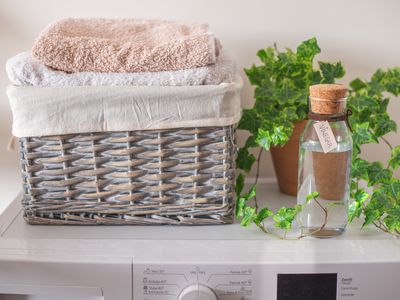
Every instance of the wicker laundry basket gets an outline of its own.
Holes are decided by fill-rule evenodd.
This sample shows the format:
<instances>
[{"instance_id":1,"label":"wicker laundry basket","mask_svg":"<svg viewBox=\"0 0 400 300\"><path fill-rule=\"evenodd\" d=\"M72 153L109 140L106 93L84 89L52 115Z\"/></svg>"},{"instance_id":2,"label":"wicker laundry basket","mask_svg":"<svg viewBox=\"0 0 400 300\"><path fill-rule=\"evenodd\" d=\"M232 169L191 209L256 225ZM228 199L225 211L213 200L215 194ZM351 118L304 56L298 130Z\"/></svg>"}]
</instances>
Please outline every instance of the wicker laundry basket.
<instances>
[{"instance_id":1,"label":"wicker laundry basket","mask_svg":"<svg viewBox=\"0 0 400 300\"><path fill-rule=\"evenodd\" d=\"M13 133L19 140L24 188L23 206L25 219L32 224L120 225L131 224L155 224L190 225L225 224L233 222L234 198L235 127L240 118L240 98L241 82L240 77L235 82L216 85L185 87L133 86L37 87L22 87L10 86L7 91L13 115Z\"/></svg>"},{"instance_id":2,"label":"wicker laundry basket","mask_svg":"<svg viewBox=\"0 0 400 300\"><path fill-rule=\"evenodd\" d=\"M19 141L25 194L23 200L26 220L32 224L74 224L81 225L104 224L110 225L139 224L199 225L232 223L233 219L234 200L233 195L235 144L235 131L233 126L199 128L83 134L20 138Z\"/></svg>"}]
</instances>

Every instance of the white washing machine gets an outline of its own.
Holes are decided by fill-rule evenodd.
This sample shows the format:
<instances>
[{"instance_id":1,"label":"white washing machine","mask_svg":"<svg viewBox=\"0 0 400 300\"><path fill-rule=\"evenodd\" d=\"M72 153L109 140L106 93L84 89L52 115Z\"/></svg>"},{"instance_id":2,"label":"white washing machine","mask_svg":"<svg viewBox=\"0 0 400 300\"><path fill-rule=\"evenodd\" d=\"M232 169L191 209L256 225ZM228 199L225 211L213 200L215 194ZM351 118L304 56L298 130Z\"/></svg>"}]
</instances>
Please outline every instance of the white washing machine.
<instances>
[{"instance_id":1,"label":"white washing machine","mask_svg":"<svg viewBox=\"0 0 400 300\"><path fill-rule=\"evenodd\" d=\"M218 226L187 227L155 226L90 227L78 226L50 226L28 225L24 222L18 196L0 217L0 299L63 300L103 299L110 300L217 300L267 300L271 299L284 300L334 300L400 300L400 241L373 228L359 230L359 224L352 225L344 236L326 240L307 238L298 241L280 240L268 237L256 228L242 228L239 224ZM271 203L271 208L294 204L295 199L280 194L274 185L262 185L258 192Z\"/></svg>"}]
</instances>

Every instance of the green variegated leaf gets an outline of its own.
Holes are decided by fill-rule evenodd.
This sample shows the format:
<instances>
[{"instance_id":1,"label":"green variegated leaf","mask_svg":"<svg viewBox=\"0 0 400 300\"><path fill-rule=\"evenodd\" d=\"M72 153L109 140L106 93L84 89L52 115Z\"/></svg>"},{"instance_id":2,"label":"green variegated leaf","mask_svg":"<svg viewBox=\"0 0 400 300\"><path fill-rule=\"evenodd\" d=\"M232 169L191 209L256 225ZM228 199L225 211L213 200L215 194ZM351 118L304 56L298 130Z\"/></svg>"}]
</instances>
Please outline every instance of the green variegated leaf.
<instances>
[{"instance_id":1,"label":"green variegated leaf","mask_svg":"<svg viewBox=\"0 0 400 300\"><path fill-rule=\"evenodd\" d=\"M319 193L315 191L311 192L308 196L307 194L306 201L305 203L309 203L310 201L318 198L319 197Z\"/></svg>"},{"instance_id":2,"label":"green variegated leaf","mask_svg":"<svg viewBox=\"0 0 400 300\"><path fill-rule=\"evenodd\" d=\"M374 136L369 127L369 122L365 122L360 124L355 124L353 127L353 144L356 146L360 146L364 144L373 143L377 143L377 138Z\"/></svg>"},{"instance_id":3,"label":"green variegated leaf","mask_svg":"<svg viewBox=\"0 0 400 300\"><path fill-rule=\"evenodd\" d=\"M392 176L392 171L389 170L384 168L383 167L382 163L378 162L373 162L368 168L368 177L369 181L368 182L368 186L372 186L377 184L380 183L389 183Z\"/></svg>"},{"instance_id":4,"label":"green variegated leaf","mask_svg":"<svg viewBox=\"0 0 400 300\"><path fill-rule=\"evenodd\" d=\"M238 219L239 218L243 217L243 213L244 209L246 206L246 200L243 198L241 197L237 199L235 210L235 215Z\"/></svg>"},{"instance_id":5,"label":"green variegated leaf","mask_svg":"<svg viewBox=\"0 0 400 300\"><path fill-rule=\"evenodd\" d=\"M400 165L400 146L396 146L398 147L394 147L391 152L391 158L389 160L389 164L394 170L398 168Z\"/></svg>"},{"instance_id":6,"label":"green variegated leaf","mask_svg":"<svg viewBox=\"0 0 400 300\"><path fill-rule=\"evenodd\" d=\"M241 169L247 172L250 172L252 166L255 162L256 160L255 156L250 153L249 152L247 148L242 148L240 149L239 149L236 161L236 164L237 168Z\"/></svg>"},{"instance_id":7,"label":"green variegated leaf","mask_svg":"<svg viewBox=\"0 0 400 300\"><path fill-rule=\"evenodd\" d=\"M341 78L345 75L345 71L341 63L342 62L338 62L333 64L332 63L318 62L322 73L323 78L322 83L334 83L336 79Z\"/></svg>"},{"instance_id":8,"label":"green variegated leaf","mask_svg":"<svg viewBox=\"0 0 400 300\"><path fill-rule=\"evenodd\" d=\"M243 109L242 114L242 116L239 122L238 127L240 129L246 130L254 134L257 134L258 129L261 124L257 113L255 109Z\"/></svg>"},{"instance_id":9,"label":"green variegated leaf","mask_svg":"<svg viewBox=\"0 0 400 300\"><path fill-rule=\"evenodd\" d=\"M267 150L269 150L272 142L272 140L270 132L261 128L259 128L257 136L255 141L256 141L257 144Z\"/></svg>"},{"instance_id":10,"label":"green variegated leaf","mask_svg":"<svg viewBox=\"0 0 400 300\"><path fill-rule=\"evenodd\" d=\"M277 213L273 216L273 220L276 221L274 225L278 228L286 230L288 230L292 228L292 224L296 216L302 209L301 205L297 205L293 208L289 208L283 207L279 209Z\"/></svg>"},{"instance_id":11,"label":"green variegated leaf","mask_svg":"<svg viewBox=\"0 0 400 300\"><path fill-rule=\"evenodd\" d=\"M356 218L360 218L363 209L363 205L365 201L369 198L369 194L367 193L362 189L358 190L357 190L354 196L354 201L349 205L348 214L348 221L351 222Z\"/></svg>"},{"instance_id":12,"label":"green variegated leaf","mask_svg":"<svg viewBox=\"0 0 400 300\"><path fill-rule=\"evenodd\" d=\"M358 78L357 78L352 81L351 81L349 85L350 85L350 86L353 90L354 91L359 91L361 89L366 87L368 85L360 79Z\"/></svg>"},{"instance_id":13,"label":"green variegated leaf","mask_svg":"<svg viewBox=\"0 0 400 300\"><path fill-rule=\"evenodd\" d=\"M352 110L354 112L361 112L365 110L366 110L370 115L371 111L375 111L380 108L380 104L377 100L365 93L365 95L359 95L358 97L352 98L349 101L349 106Z\"/></svg>"},{"instance_id":14,"label":"green variegated leaf","mask_svg":"<svg viewBox=\"0 0 400 300\"><path fill-rule=\"evenodd\" d=\"M242 192L244 185L244 178L243 174L239 174L239 175L236 180L235 190L236 192L237 197L239 198L239 197Z\"/></svg>"},{"instance_id":15,"label":"green variegated leaf","mask_svg":"<svg viewBox=\"0 0 400 300\"><path fill-rule=\"evenodd\" d=\"M389 213L383 220L385 224L389 230L391 232L396 231L394 230L400 231L400 207L398 207L391 209L391 211Z\"/></svg>"},{"instance_id":16,"label":"green variegated leaf","mask_svg":"<svg viewBox=\"0 0 400 300\"><path fill-rule=\"evenodd\" d=\"M255 216L254 221L254 223L258 225L260 224L266 219L272 216L273 216L273 212L266 207L265 207L260 210L260 212Z\"/></svg>"},{"instance_id":17,"label":"green variegated leaf","mask_svg":"<svg viewBox=\"0 0 400 300\"><path fill-rule=\"evenodd\" d=\"M297 48L296 54L298 59L307 61L312 62L315 56L321 52L321 50L319 46L318 45L316 38L312 38L308 40L301 43Z\"/></svg>"},{"instance_id":18,"label":"green variegated leaf","mask_svg":"<svg viewBox=\"0 0 400 300\"><path fill-rule=\"evenodd\" d=\"M370 163L363 159L359 158L355 158L352 162L351 175L353 177L365 180L368 180L368 172L370 164Z\"/></svg>"},{"instance_id":19,"label":"green variegated leaf","mask_svg":"<svg viewBox=\"0 0 400 300\"><path fill-rule=\"evenodd\" d=\"M257 52L257 55L261 61L262 62L266 64L268 64L272 63L275 59L275 52L273 48L271 47L266 48L268 49L262 49Z\"/></svg>"},{"instance_id":20,"label":"green variegated leaf","mask_svg":"<svg viewBox=\"0 0 400 300\"><path fill-rule=\"evenodd\" d=\"M255 214L255 209L254 207L246 206L243 211L243 217L241 221L241 226L248 227L253 221L255 217L256 213Z\"/></svg>"}]
</instances>

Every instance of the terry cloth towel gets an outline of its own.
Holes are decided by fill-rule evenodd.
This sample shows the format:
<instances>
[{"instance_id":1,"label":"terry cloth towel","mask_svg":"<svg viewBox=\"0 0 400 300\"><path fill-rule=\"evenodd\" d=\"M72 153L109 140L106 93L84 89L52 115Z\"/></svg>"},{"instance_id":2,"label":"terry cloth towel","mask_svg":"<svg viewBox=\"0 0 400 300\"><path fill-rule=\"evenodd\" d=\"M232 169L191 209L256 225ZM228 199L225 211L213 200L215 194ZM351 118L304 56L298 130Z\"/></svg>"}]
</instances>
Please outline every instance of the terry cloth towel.
<instances>
[{"instance_id":1,"label":"terry cloth towel","mask_svg":"<svg viewBox=\"0 0 400 300\"><path fill-rule=\"evenodd\" d=\"M208 25L199 23L190 24L158 20L118 19L85 19L67 18L59 21L47 27L39 36L33 47L32 53L38 59L52 68L68 72L152 72L178 70L205 66L216 62L220 46L213 34L208 31Z\"/></svg>"},{"instance_id":2,"label":"terry cloth towel","mask_svg":"<svg viewBox=\"0 0 400 300\"><path fill-rule=\"evenodd\" d=\"M236 71L236 66L233 59L224 51L218 56L216 63L208 66L190 69L174 71L149 72L137 73L109 73L87 72L68 73L63 71L58 71L48 67L32 56L30 52L23 52L9 59L6 64L6 69L9 79L14 85L23 86L39 86L46 87L50 86L54 87L69 86L77 86L128 85L156 85L163 86L216 85L225 82L232 82Z\"/></svg>"},{"instance_id":3,"label":"terry cloth towel","mask_svg":"<svg viewBox=\"0 0 400 300\"><path fill-rule=\"evenodd\" d=\"M9 86L7 91L13 115L13 134L18 137L40 136L77 133L112 131L122 131L189 127L218 126L228 126L238 122L241 114L240 105L240 94L242 83L240 76L236 74L234 83L223 83L219 85L189 86L163 86L119 86L45 87L23 87Z\"/></svg>"}]
</instances>

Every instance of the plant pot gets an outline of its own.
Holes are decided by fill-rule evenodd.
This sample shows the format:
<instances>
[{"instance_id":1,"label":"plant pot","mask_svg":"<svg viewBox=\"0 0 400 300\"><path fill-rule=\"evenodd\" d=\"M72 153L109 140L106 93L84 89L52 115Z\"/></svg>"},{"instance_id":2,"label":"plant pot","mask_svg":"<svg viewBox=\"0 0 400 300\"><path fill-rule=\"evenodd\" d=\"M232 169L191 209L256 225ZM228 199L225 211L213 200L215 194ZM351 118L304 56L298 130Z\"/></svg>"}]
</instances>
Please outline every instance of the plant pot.
<instances>
[{"instance_id":1,"label":"plant pot","mask_svg":"<svg viewBox=\"0 0 400 300\"><path fill-rule=\"evenodd\" d=\"M296 123L294 127L293 133L289 141L282 147L271 147L270 151L271 153L274 167L278 182L279 188L282 193L294 196L297 196L298 174L299 144L300 137L302 133L307 122L307 120L303 120Z\"/></svg>"}]
</instances>

